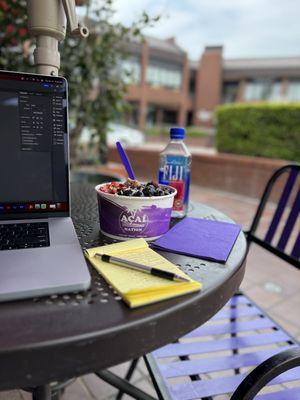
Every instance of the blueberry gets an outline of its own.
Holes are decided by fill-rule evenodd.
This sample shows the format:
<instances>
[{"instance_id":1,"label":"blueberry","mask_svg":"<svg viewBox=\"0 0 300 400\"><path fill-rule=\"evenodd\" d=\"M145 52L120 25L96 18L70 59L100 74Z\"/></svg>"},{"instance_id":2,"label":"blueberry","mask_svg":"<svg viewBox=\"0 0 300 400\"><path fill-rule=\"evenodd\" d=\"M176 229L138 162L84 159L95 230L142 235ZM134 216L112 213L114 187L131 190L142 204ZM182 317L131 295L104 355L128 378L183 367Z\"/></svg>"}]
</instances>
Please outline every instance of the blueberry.
<instances>
[{"instance_id":1,"label":"blueberry","mask_svg":"<svg viewBox=\"0 0 300 400\"><path fill-rule=\"evenodd\" d=\"M123 195L126 196L131 196L133 192L131 189L127 189L123 191Z\"/></svg>"},{"instance_id":2,"label":"blueberry","mask_svg":"<svg viewBox=\"0 0 300 400\"><path fill-rule=\"evenodd\" d=\"M149 188L147 187L142 190L142 191L144 195L144 196L149 197L151 195L150 192Z\"/></svg>"},{"instance_id":3,"label":"blueberry","mask_svg":"<svg viewBox=\"0 0 300 400\"><path fill-rule=\"evenodd\" d=\"M139 190L138 190L134 192L133 195L135 197L139 197L143 196L143 192Z\"/></svg>"},{"instance_id":4,"label":"blueberry","mask_svg":"<svg viewBox=\"0 0 300 400\"><path fill-rule=\"evenodd\" d=\"M152 186L149 191L150 192L150 196L155 196L156 194L156 189Z\"/></svg>"}]
</instances>

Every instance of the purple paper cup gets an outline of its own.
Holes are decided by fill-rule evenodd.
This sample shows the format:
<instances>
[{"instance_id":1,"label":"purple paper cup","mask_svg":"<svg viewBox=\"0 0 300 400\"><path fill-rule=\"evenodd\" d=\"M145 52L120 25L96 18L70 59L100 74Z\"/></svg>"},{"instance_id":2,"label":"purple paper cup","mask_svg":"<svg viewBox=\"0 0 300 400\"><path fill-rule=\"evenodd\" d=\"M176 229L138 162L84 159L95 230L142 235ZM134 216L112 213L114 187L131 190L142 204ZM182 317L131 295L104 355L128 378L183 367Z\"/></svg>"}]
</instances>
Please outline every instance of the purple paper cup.
<instances>
[{"instance_id":1,"label":"purple paper cup","mask_svg":"<svg viewBox=\"0 0 300 400\"><path fill-rule=\"evenodd\" d=\"M100 191L101 187L108 184L104 183L95 187L97 194L99 213L100 231L107 236L115 239L122 240L133 238L143 238L146 240L155 240L168 231L170 223L172 209L175 196L177 192L176 189L171 187L172 193L164 196L140 197L131 197L107 193ZM161 185L161 186L170 188L169 186Z\"/></svg>"}]
</instances>

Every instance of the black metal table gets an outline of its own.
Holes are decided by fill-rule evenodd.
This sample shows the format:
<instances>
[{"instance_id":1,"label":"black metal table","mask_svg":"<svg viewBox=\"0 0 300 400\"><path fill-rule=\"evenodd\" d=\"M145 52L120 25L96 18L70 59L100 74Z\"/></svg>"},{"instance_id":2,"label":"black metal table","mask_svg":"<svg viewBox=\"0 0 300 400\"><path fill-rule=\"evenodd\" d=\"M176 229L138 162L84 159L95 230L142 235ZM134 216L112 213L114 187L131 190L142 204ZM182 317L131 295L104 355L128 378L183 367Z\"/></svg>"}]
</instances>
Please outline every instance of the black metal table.
<instances>
[{"instance_id":1,"label":"black metal table","mask_svg":"<svg viewBox=\"0 0 300 400\"><path fill-rule=\"evenodd\" d=\"M0 304L0 390L22 387L38 386L53 381L62 380L103 369L147 353L180 337L205 322L222 307L238 288L244 275L246 255L246 241L242 232L237 240L226 264L224 265L184 256L161 252L167 258L179 266L193 278L203 282L203 291L136 309L129 309L98 274L91 267L92 287L88 292L75 293ZM98 213L94 188L89 185L77 184L72 186L73 196L72 216L82 247L90 247L107 243L107 239L99 234ZM228 217L214 209L200 204L190 204L189 216L231 221Z\"/></svg>"}]
</instances>

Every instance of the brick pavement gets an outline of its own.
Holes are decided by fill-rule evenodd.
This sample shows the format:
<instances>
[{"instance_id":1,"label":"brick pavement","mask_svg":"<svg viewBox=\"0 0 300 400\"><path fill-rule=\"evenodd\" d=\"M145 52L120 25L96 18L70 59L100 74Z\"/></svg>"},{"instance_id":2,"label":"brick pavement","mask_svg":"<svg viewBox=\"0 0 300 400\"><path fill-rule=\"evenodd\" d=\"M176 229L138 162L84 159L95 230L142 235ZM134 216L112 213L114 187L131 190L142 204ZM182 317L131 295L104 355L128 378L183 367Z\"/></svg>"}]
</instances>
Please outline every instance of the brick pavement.
<instances>
[{"instance_id":1,"label":"brick pavement","mask_svg":"<svg viewBox=\"0 0 300 400\"><path fill-rule=\"evenodd\" d=\"M299 272L292 267L257 246L253 245L248 256L246 274L241 286L242 290L252 298L256 303L264 308L274 320L300 341L300 322L299 317L300 299L299 295L300 289ZM257 206L257 201L243 196L239 196L228 193L205 189L192 185L191 192L191 199L205 203L222 211L242 225L244 229L248 228ZM67 388L62 400L111 400L115 398L116 390L92 375L88 375L74 381L74 383ZM154 390L142 360L133 377L133 383L155 396ZM0 400L28 400L32 397L25 392L16 390L0 393ZM272 212L274 208L270 204L263 217L262 229L264 229L266 219ZM126 363L112 369L123 375L127 365ZM124 400L131 399L127 396L123 396Z\"/></svg>"}]
</instances>

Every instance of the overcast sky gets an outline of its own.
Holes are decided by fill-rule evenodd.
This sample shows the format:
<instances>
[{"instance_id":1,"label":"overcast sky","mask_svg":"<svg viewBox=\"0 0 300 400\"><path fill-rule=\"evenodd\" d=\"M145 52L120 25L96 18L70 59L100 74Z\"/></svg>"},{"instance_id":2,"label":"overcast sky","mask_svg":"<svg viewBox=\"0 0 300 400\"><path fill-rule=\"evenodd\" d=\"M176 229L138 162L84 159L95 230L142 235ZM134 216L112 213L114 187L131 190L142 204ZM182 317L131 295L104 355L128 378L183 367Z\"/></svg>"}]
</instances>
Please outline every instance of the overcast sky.
<instances>
[{"instance_id":1,"label":"overcast sky","mask_svg":"<svg viewBox=\"0 0 300 400\"><path fill-rule=\"evenodd\" d=\"M229 58L250 57L289 56L300 55L300 0L114 0L114 6L117 12L116 18L126 24L137 18L144 10L151 15L161 15L161 20L152 28L148 29L145 33L160 38L175 36L179 45L188 51L190 58L198 59L206 45L223 45L225 57Z\"/></svg>"}]
</instances>

